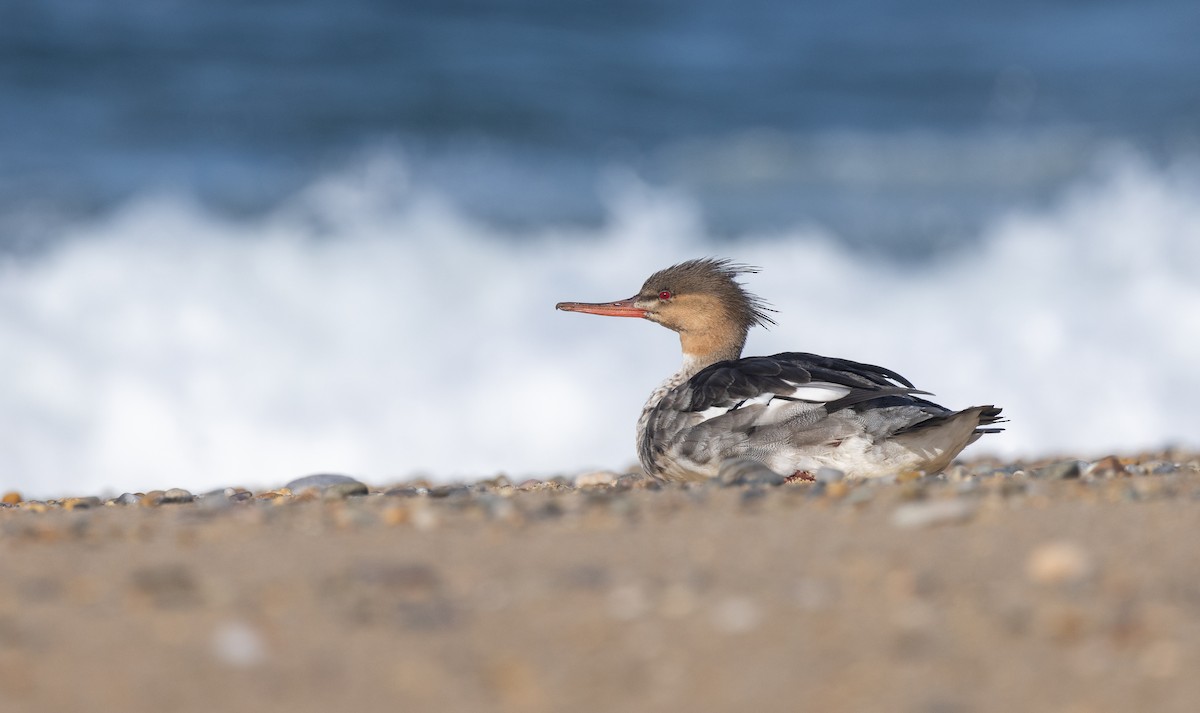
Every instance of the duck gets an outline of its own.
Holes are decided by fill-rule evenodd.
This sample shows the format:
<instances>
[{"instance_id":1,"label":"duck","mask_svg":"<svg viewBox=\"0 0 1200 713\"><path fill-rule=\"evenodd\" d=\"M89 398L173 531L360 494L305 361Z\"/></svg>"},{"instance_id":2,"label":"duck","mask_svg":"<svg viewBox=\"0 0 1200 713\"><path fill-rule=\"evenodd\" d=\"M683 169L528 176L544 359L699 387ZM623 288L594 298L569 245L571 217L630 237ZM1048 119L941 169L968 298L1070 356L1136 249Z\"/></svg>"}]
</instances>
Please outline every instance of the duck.
<instances>
[{"instance_id":1,"label":"duck","mask_svg":"<svg viewBox=\"0 0 1200 713\"><path fill-rule=\"evenodd\" d=\"M645 319L678 333L683 357L681 368L651 393L637 421L637 455L645 474L661 481L705 481L751 467L789 481L812 480L824 469L848 478L873 479L915 472L930 475L942 472L968 446L984 435L1000 432L1001 408L985 404L955 411L924 398L930 395L896 372L884 367L804 352L785 352L767 356L742 356L749 329L774 324L768 303L747 291L739 278L760 270L725 258L691 259L653 273L632 298L608 302L558 302L556 310L594 315Z\"/></svg>"}]
</instances>

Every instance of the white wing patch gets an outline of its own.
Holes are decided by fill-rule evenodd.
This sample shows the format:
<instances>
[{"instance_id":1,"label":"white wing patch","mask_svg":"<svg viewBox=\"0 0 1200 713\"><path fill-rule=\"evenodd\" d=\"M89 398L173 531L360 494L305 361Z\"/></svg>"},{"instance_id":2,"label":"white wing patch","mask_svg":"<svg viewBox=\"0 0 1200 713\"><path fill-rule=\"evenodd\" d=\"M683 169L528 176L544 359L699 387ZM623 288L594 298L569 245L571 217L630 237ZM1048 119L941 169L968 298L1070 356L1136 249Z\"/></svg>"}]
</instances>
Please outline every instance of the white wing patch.
<instances>
[{"instance_id":1,"label":"white wing patch","mask_svg":"<svg viewBox=\"0 0 1200 713\"><path fill-rule=\"evenodd\" d=\"M839 399L850 393L851 389L845 386L826 382L813 382L805 384L794 384L795 388L791 392L778 394L790 398L809 402L824 403Z\"/></svg>"},{"instance_id":2,"label":"white wing patch","mask_svg":"<svg viewBox=\"0 0 1200 713\"><path fill-rule=\"evenodd\" d=\"M832 402L849 394L852 389L841 385L825 382L817 382L805 384L796 384L788 382L793 388L789 391L777 393L766 392L745 400L731 407L723 406L712 406L698 413L698 423L722 416L732 411L756 405L761 405L766 407L757 420L765 425L787 416L779 412L786 410L797 401L813 404Z\"/></svg>"}]
</instances>

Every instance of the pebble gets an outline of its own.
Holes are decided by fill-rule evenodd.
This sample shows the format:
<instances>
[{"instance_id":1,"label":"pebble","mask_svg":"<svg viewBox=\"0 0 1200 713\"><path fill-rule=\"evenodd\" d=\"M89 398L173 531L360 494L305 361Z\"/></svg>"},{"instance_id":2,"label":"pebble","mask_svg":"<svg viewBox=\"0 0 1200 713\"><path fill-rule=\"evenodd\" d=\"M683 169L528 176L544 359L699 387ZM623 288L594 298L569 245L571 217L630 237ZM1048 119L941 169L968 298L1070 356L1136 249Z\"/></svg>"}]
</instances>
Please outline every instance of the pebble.
<instances>
[{"instance_id":1,"label":"pebble","mask_svg":"<svg viewBox=\"0 0 1200 713\"><path fill-rule=\"evenodd\" d=\"M510 479L503 473L492 478L480 481L476 484L486 490L499 490L512 489L514 486Z\"/></svg>"},{"instance_id":2,"label":"pebble","mask_svg":"<svg viewBox=\"0 0 1200 713\"><path fill-rule=\"evenodd\" d=\"M454 496L458 496L469 495L471 491L468 486L461 484L452 484L432 487L428 491L428 496L432 498L444 498Z\"/></svg>"},{"instance_id":3,"label":"pebble","mask_svg":"<svg viewBox=\"0 0 1200 713\"><path fill-rule=\"evenodd\" d=\"M141 500L141 496L133 493L126 492L111 501L115 504L125 506L138 504Z\"/></svg>"},{"instance_id":4,"label":"pebble","mask_svg":"<svg viewBox=\"0 0 1200 713\"><path fill-rule=\"evenodd\" d=\"M1079 478L1086 463L1078 460L1064 460L1033 470L1030 474L1032 477L1053 480L1070 479Z\"/></svg>"},{"instance_id":5,"label":"pebble","mask_svg":"<svg viewBox=\"0 0 1200 713\"><path fill-rule=\"evenodd\" d=\"M385 491L385 496L398 497L418 497L428 493L428 489L409 486L400 486Z\"/></svg>"},{"instance_id":6,"label":"pebble","mask_svg":"<svg viewBox=\"0 0 1200 713\"><path fill-rule=\"evenodd\" d=\"M363 496L368 494L368 488L365 484L355 481L353 482L342 482L330 485L326 487L321 491L325 500L339 500L354 496Z\"/></svg>"},{"instance_id":7,"label":"pebble","mask_svg":"<svg viewBox=\"0 0 1200 713\"><path fill-rule=\"evenodd\" d=\"M0 496L0 503L11 505L15 505L23 501L21 494L15 491L9 491Z\"/></svg>"},{"instance_id":8,"label":"pebble","mask_svg":"<svg viewBox=\"0 0 1200 713\"><path fill-rule=\"evenodd\" d=\"M181 488L173 488L166 491L162 494L161 503L188 503L193 501L194 497L189 491Z\"/></svg>"},{"instance_id":9,"label":"pebble","mask_svg":"<svg viewBox=\"0 0 1200 713\"><path fill-rule=\"evenodd\" d=\"M231 506L237 501L233 499L233 495L239 494L233 488L225 488L223 489L214 490L194 497L199 507L209 510L214 510L223 509Z\"/></svg>"},{"instance_id":10,"label":"pebble","mask_svg":"<svg viewBox=\"0 0 1200 713\"><path fill-rule=\"evenodd\" d=\"M350 484L362 485L365 493L366 486L353 477L337 474L314 474L295 479L287 483L284 487L295 493L307 488L315 488L319 490L324 490L335 485Z\"/></svg>"},{"instance_id":11,"label":"pebble","mask_svg":"<svg viewBox=\"0 0 1200 713\"><path fill-rule=\"evenodd\" d=\"M969 521L976 513L976 504L968 500L955 498L955 499L936 500L906 503L896 508L892 513L891 522L894 526L902 528L919 528L947 524L955 524Z\"/></svg>"},{"instance_id":12,"label":"pebble","mask_svg":"<svg viewBox=\"0 0 1200 713\"><path fill-rule=\"evenodd\" d=\"M1128 475L1125 465L1115 456L1110 455L1095 462L1088 468L1086 473L1089 477L1098 478Z\"/></svg>"},{"instance_id":13,"label":"pebble","mask_svg":"<svg viewBox=\"0 0 1200 713\"><path fill-rule=\"evenodd\" d=\"M595 471L597 472L586 473L576 476L574 484L576 488L592 487L613 485L618 480L618 475L608 471Z\"/></svg>"},{"instance_id":14,"label":"pebble","mask_svg":"<svg viewBox=\"0 0 1200 713\"><path fill-rule=\"evenodd\" d=\"M69 498L63 501L63 507L68 510L85 509L96 507L100 507L103 503L98 497L90 496L92 497L73 498Z\"/></svg>"},{"instance_id":15,"label":"pebble","mask_svg":"<svg viewBox=\"0 0 1200 713\"><path fill-rule=\"evenodd\" d=\"M1077 544L1067 541L1056 541L1039 545L1030 553L1026 566L1026 574L1031 581L1041 584L1071 584L1080 582L1090 576L1094 568L1093 562L1087 552Z\"/></svg>"}]
</instances>

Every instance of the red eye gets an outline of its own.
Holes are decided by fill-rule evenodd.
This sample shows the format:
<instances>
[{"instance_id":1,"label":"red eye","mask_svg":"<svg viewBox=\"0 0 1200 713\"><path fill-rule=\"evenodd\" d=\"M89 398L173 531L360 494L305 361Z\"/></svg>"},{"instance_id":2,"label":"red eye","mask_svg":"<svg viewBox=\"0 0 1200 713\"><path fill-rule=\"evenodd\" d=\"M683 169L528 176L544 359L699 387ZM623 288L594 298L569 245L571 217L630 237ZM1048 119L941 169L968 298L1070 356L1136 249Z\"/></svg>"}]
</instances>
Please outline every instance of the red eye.
<instances>
[{"instance_id":1,"label":"red eye","mask_svg":"<svg viewBox=\"0 0 1200 713\"><path fill-rule=\"evenodd\" d=\"M670 291L664 290L659 293L659 299L663 301L667 301L671 299L673 295Z\"/></svg>"}]
</instances>

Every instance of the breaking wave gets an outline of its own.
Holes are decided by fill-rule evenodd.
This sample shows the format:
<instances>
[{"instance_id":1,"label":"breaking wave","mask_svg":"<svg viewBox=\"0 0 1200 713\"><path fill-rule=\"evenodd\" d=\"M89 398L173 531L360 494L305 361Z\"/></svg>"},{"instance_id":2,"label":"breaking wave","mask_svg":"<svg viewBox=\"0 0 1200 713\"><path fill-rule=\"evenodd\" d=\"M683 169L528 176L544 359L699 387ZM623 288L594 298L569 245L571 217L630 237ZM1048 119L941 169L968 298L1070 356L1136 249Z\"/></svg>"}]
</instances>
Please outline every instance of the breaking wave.
<instances>
[{"instance_id":1,"label":"breaking wave","mask_svg":"<svg viewBox=\"0 0 1200 713\"><path fill-rule=\"evenodd\" d=\"M1007 431L975 445L972 452L1022 456L1099 453L1200 442L1200 221L1196 173L1123 158L1061 192L1046 208L1014 209L989 221L978 237L917 264L864 256L815 225L717 238L687 195L626 180L611 192L601 225L500 229L473 218L445 198L409 180L402 164L384 156L318 182L265 216L233 220L177 195L144 195L115 211L63 228L52 246L37 254L5 257L0 276L0 485L37 496L178 486L198 491L227 484L272 485L305 473L337 470L382 483L420 473L438 479L570 473L593 467L622 468L634 462L633 423L647 393L679 363L675 336L649 323L556 313L556 301L627 298L656 269L692 256L721 255L763 267L746 284L779 309L776 328L751 334L747 353L805 350L882 364L900 371L951 408L995 402L1012 418Z\"/></svg>"}]
</instances>

